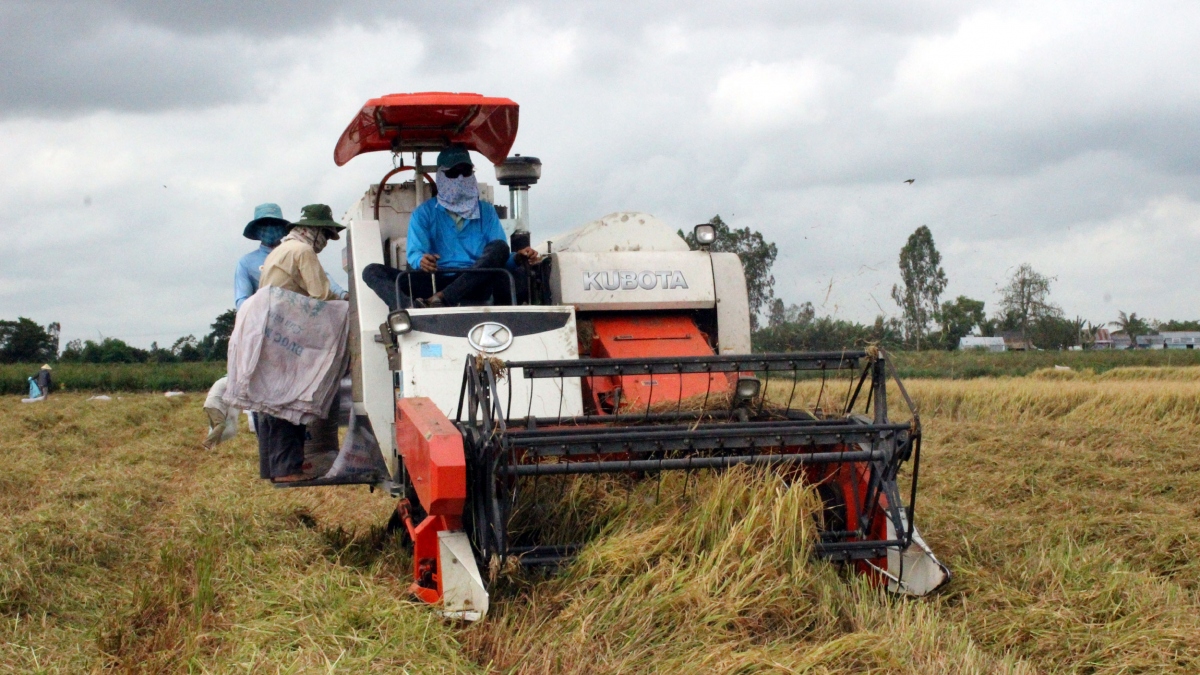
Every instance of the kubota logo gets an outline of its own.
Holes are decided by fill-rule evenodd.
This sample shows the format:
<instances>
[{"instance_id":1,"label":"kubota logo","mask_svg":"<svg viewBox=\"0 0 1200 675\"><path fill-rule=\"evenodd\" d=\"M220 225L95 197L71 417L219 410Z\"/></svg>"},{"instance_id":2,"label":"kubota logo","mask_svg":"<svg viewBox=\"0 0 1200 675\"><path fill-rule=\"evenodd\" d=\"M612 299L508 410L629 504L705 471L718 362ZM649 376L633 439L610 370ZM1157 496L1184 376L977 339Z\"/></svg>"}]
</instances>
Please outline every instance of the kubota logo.
<instances>
[{"instance_id":1,"label":"kubota logo","mask_svg":"<svg viewBox=\"0 0 1200 675\"><path fill-rule=\"evenodd\" d=\"M494 322L483 322L470 329L467 337L470 345L481 352L492 353L503 351L511 345L513 338L511 330L502 324Z\"/></svg>"},{"instance_id":2,"label":"kubota logo","mask_svg":"<svg viewBox=\"0 0 1200 675\"><path fill-rule=\"evenodd\" d=\"M583 272L584 291L595 290L650 290L657 288L670 289L680 288L685 289L689 288L683 273L679 270L649 271L610 270L612 271Z\"/></svg>"}]
</instances>

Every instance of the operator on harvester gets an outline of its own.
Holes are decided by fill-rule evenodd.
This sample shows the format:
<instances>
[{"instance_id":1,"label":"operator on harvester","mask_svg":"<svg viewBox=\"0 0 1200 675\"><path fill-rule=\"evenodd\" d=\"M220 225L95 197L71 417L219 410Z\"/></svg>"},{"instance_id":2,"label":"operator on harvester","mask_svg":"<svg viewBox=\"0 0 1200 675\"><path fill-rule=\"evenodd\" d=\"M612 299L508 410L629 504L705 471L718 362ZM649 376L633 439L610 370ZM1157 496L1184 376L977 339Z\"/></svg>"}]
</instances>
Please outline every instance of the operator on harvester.
<instances>
[{"instance_id":1,"label":"operator on harvester","mask_svg":"<svg viewBox=\"0 0 1200 675\"><path fill-rule=\"evenodd\" d=\"M473 163L467 150L460 147L451 147L439 153L437 160L436 196L424 202L410 216L407 239L407 262L410 267L431 274L411 276L412 304L418 307L436 307L485 304L489 298L496 304L508 304L510 299L507 274L469 274L455 273L467 269L502 268L517 271L522 262L537 263L540 255L530 246L511 254L495 208L491 204L481 201ZM376 263L365 266L362 273L363 281L394 310L411 303L402 289L397 295L396 282L401 271Z\"/></svg>"}]
</instances>

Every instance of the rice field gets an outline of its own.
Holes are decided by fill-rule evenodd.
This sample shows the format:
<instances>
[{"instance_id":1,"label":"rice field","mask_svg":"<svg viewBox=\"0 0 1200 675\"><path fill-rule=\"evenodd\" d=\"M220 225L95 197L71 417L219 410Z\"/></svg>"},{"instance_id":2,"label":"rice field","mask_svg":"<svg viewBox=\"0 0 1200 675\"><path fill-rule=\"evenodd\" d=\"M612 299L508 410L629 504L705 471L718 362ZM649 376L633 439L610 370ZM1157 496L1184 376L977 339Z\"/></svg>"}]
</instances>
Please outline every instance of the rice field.
<instances>
[{"instance_id":1,"label":"rice field","mask_svg":"<svg viewBox=\"0 0 1200 675\"><path fill-rule=\"evenodd\" d=\"M0 477L0 666L4 672L291 672L525 673L1200 672L1200 455L1200 368L1119 368L1101 373L1043 370L1026 377L906 381L920 408L926 432L917 517L924 536L956 578L936 596L912 601L888 597L810 556L812 491L751 472L667 477L662 485L586 478L565 485L557 508L593 534L590 546L573 566L552 577L507 576L495 590L490 619L474 626L449 625L407 597L409 555L383 529L394 503L361 487L278 491L258 480L254 440L248 432L208 453L198 448L204 432L202 395L123 394L101 402L73 392L25 406L14 396L0 397L0 454L7 470ZM799 396L812 406L816 383L805 382Z\"/></svg>"}]
</instances>

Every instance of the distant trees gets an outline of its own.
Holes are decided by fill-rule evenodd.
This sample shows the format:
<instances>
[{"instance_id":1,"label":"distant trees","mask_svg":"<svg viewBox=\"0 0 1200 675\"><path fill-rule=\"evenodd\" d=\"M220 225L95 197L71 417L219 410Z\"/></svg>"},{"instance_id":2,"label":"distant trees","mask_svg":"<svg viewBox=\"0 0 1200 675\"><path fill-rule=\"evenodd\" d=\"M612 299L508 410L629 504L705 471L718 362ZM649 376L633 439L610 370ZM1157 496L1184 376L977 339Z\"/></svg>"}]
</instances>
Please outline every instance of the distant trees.
<instances>
[{"instance_id":1,"label":"distant trees","mask_svg":"<svg viewBox=\"0 0 1200 675\"><path fill-rule=\"evenodd\" d=\"M942 344L946 350L957 350L961 338L971 334L977 327L981 327L986 323L985 305L983 301L975 300L961 295L953 302L943 303L937 316L940 326L940 335Z\"/></svg>"},{"instance_id":2,"label":"distant trees","mask_svg":"<svg viewBox=\"0 0 1200 675\"><path fill-rule=\"evenodd\" d=\"M1157 332L1190 331L1200 331L1200 321L1186 320L1182 321L1176 320L1171 320L1164 322L1155 322L1154 327Z\"/></svg>"},{"instance_id":3,"label":"distant trees","mask_svg":"<svg viewBox=\"0 0 1200 675\"><path fill-rule=\"evenodd\" d=\"M1117 320L1109 323L1110 326L1117 327L1132 339L1139 335L1146 335L1156 332L1149 323L1135 313L1131 313L1127 315L1124 311L1119 311Z\"/></svg>"},{"instance_id":4,"label":"distant trees","mask_svg":"<svg viewBox=\"0 0 1200 675\"><path fill-rule=\"evenodd\" d=\"M1022 339L1030 340L1030 326L1041 318L1062 318L1062 309L1050 302L1050 283L1056 279L1038 273L1027 263L1023 263L1014 272L1005 286L1000 289L1001 295L1000 307L1002 323L1013 325L1021 331Z\"/></svg>"},{"instance_id":5,"label":"distant trees","mask_svg":"<svg viewBox=\"0 0 1200 675\"><path fill-rule=\"evenodd\" d=\"M210 327L212 331L201 339L189 335L177 339L169 349L161 348L153 342L149 350L134 347L117 338L104 338L98 342L90 340L74 340L68 343L58 359L65 362L100 363L186 362L226 360L228 344L236 316L236 311L231 309L219 315Z\"/></svg>"},{"instance_id":6,"label":"distant trees","mask_svg":"<svg viewBox=\"0 0 1200 675\"><path fill-rule=\"evenodd\" d=\"M710 250L716 252L733 252L739 256L745 272L749 301L751 329L758 330L760 313L771 307L775 279L772 274L772 268L779 251L774 243L766 241L762 234L747 227L736 229L730 228L718 214L709 221L716 231L716 239ZM685 233L679 230L679 234L693 250L700 248L693 232Z\"/></svg>"},{"instance_id":7,"label":"distant trees","mask_svg":"<svg viewBox=\"0 0 1200 675\"><path fill-rule=\"evenodd\" d=\"M793 304L785 307L782 299L774 298L768 318L768 327L776 327L786 324L809 323L815 318L815 310L811 302L806 302L799 306Z\"/></svg>"},{"instance_id":8,"label":"distant trees","mask_svg":"<svg viewBox=\"0 0 1200 675\"><path fill-rule=\"evenodd\" d=\"M893 285L891 295L902 311L905 333L908 340L914 348L920 349L922 339L939 310L939 298L947 283L946 275L940 264L940 255L935 246L931 232L927 226L923 225L911 234L899 255L899 264L903 286Z\"/></svg>"},{"instance_id":9,"label":"distant trees","mask_svg":"<svg viewBox=\"0 0 1200 675\"><path fill-rule=\"evenodd\" d=\"M44 328L32 320L24 317L20 317L15 321L0 320L0 363L44 362L56 360L57 355L59 326L55 322Z\"/></svg>"},{"instance_id":10,"label":"distant trees","mask_svg":"<svg viewBox=\"0 0 1200 675\"><path fill-rule=\"evenodd\" d=\"M880 344L886 347L900 346L903 338L903 327L897 319L878 316L872 326L828 317L816 317L812 304L807 302L800 306L794 305L784 306L781 300L777 299L772 304L768 326L753 333L754 350L762 352L812 351L837 350L849 347L862 347L868 344Z\"/></svg>"},{"instance_id":11,"label":"distant trees","mask_svg":"<svg viewBox=\"0 0 1200 675\"><path fill-rule=\"evenodd\" d=\"M201 340L199 347L204 356L204 360L226 360L229 340L234 328L236 317L236 309L231 309L219 315L210 326L211 332Z\"/></svg>"},{"instance_id":12,"label":"distant trees","mask_svg":"<svg viewBox=\"0 0 1200 675\"><path fill-rule=\"evenodd\" d=\"M68 343L59 358L60 361L69 362L98 363L136 363L148 361L149 353L145 350L134 347L117 338L104 338L100 342L75 340Z\"/></svg>"}]
</instances>

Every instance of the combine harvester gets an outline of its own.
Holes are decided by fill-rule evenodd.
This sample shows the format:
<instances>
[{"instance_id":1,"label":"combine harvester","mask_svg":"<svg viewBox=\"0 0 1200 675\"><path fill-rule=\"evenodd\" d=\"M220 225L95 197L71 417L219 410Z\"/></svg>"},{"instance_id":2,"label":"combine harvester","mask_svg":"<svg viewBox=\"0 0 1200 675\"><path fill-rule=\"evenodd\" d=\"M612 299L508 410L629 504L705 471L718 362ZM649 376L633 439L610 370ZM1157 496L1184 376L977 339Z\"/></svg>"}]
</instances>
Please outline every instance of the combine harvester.
<instances>
[{"instance_id":1,"label":"combine harvester","mask_svg":"<svg viewBox=\"0 0 1200 675\"><path fill-rule=\"evenodd\" d=\"M509 99L466 94L390 94L367 102L339 139L334 156L339 167L363 152L389 151L394 164L345 216L349 236L343 262L350 279L353 404L356 419L375 429L386 470L362 479L400 498L392 524L402 527L414 544L414 593L452 617L474 620L487 615L489 574L513 559L525 565L556 565L576 554L581 544L545 544L525 530L511 531L513 515L540 493L532 487L538 477L589 474L659 475L663 471L719 470L741 465L766 467L817 486L825 506L817 555L846 563L896 592L923 596L950 577L919 536L913 521L921 439L919 419L896 424L889 419L886 356L876 349L815 353L751 354L748 297L743 269L736 254L709 251L716 234L709 224L694 228L702 250L692 250L668 225L644 213L615 213L537 246L545 261L516 276L497 268L529 300L509 306L434 308L389 307L360 281L363 267L377 262L404 270L409 215L432 194L434 168L421 158L456 143L492 161L498 181L509 188L509 206L497 208L515 249L529 245L528 189L540 178L541 163L533 157L509 156L518 128L518 105ZM805 412L771 396L763 383L782 382L794 392L797 374L852 372L853 393L835 408ZM910 505L904 506L896 474L913 458ZM413 180L391 185L387 181L402 171L415 171ZM481 199L494 202L491 186L480 184ZM407 270L398 285L422 271Z\"/></svg>"}]
</instances>

